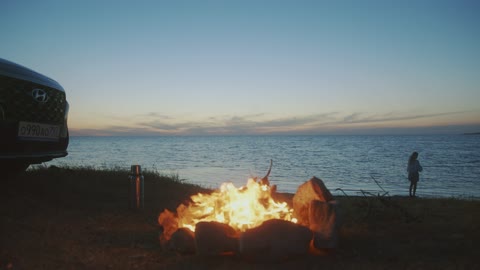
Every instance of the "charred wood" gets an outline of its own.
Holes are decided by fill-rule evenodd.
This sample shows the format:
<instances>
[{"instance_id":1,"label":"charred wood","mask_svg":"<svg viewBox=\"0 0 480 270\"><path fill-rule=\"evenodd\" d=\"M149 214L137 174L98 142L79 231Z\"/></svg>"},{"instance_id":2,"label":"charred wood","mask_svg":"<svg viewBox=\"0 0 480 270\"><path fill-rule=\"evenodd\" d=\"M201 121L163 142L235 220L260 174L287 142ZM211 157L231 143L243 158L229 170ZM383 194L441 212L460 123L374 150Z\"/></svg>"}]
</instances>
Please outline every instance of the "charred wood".
<instances>
[{"instance_id":1,"label":"charred wood","mask_svg":"<svg viewBox=\"0 0 480 270\"><path fill-rule=\"evenodd\" d=\"M258 227L248 230L240 235L240 252L241 256L248 260L255 261L278 262L296 256L307 254L312 237L312 233L307 227L295 224L288 221L275 219L266 221Z\"/></svg>"},{"instance_id":2,"label":"charred wood","mask_svg":"<svg viewBox=\"0 0 480 270\"><path fill-rule=\"evenodd\" d=\"M234 253L238 252L238 235L236 231L231 227L229 225L217 222L199 222L195 228L195 238L196 248L197 254L202 255L220 255L226 253Z\"/></svg>"}]
</instances>

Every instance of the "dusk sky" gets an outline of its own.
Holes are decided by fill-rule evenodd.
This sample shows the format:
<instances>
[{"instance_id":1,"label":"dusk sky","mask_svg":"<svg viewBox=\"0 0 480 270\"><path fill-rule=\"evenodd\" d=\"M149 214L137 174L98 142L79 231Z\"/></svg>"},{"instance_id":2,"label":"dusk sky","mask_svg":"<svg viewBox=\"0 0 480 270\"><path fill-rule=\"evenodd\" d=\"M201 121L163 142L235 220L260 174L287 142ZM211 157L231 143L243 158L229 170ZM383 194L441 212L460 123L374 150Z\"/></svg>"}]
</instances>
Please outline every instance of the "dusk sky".
<instances>
[{"instance_id":1,"label":"dusk sky","mask_svg":"<svg viewBox=\"0 0 480 270\"><path fill-rule=\"evenodd\" d=\"M50 1L0 0L0 57L28 67L56 80L65 88L70 105L69 124L71 135L194 135L227 134L395 134L480 132L480 1L405 0L401 1L187 1Z\"/></svg>"}]
</instances>

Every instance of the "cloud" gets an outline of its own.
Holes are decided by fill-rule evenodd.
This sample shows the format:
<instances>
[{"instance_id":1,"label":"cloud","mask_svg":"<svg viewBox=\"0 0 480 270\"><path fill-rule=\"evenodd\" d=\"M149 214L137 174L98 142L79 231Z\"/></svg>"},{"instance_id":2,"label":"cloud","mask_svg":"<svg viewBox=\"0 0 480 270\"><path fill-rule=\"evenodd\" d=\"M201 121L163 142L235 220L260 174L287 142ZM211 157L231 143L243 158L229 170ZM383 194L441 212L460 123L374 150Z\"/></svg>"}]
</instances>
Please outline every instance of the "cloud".
<instances>
[{"instance_id":1,"label":"cloud","mask_svg":"<svg viewBox=\"0 0 480 270\"><path fill-rule=\"evenodd\" d=\"M179 131L182 126L179 124L170 124L163 122L159 120L153 120L155 121L145 122L141 122L137 124L140 126L151 128L156 130L165 131Z\"/></svg>"},{"instance_id":2,"label":"cloud","mask_svg":"<svg viewBox=\"0 0 480 270\"><path fill-rule=\"evenodd\" d=\"M402 115L401 113L396 114L392 112L380 115L371 115L359 113L355 113L345 116L342 121L335 122L338 124L342 123L347 124L371 123L378 122L386 122L399 121L420 119L451 115L466 113L467 112L452 112L429 114Z\"/></svg>"},{"instance_id":3,"label":"cloud","mask_svg":"<svg viewBox=\"0 0 480 270\"><path fill-rule=\"evenodd\" d=\"M117 126L109 126L109 127L93 129L85 129L69 128L69 132L71 136L154 136L163 135L156 132L152 132L151 130L144 128L121 127ZM166 135L168 134L163 134Z\"/></svg>"},{"instance_id":4,"label":"cloud","mask_svg":"<svg viewBox=\"0 0 480 270\"><path fill-rule=\"evenodd\" d=\"M353 123L359 120L361 113L355 113L348 115L343 118L343 122L348 123Z\"/></svg>"},{"instance_id":5,"label":"cloud","mask_svg":"<svg viewBox=\"0 0 480 270\"><path fill-rule=\"evenodd\" d=\"M173 119L172 117L164 114L161 114L157 112L148 112L150 113L143 114L139 114L138 117L141 118L145 118L166 119Z\"/></svg>"},{"instance_id":6,"label":"cloud","mask_svg":"<svg viewBox=\"0 0 480 270\"><path fill-rule=\"evenodd\" d=\"M109 126L102 129L92 129L72 130L72 134L113 135L242 135L265 134L311 134L358 133L399 132L406 129L404 125L394 124L404 121L430 118L460 114L465 112L452 112L428 114L404 114L391 112L382 114L353 113L346 115L336 112L277 118L273 118L264 113L245 115L234 115L212 116L196 121L183 121L172 116L153 113L145 114L143 119L128 126ZM375 123L385 123L385 125L368 125ZM437 130L446 130L439 127Z\"/></svg>"}]
</instances>

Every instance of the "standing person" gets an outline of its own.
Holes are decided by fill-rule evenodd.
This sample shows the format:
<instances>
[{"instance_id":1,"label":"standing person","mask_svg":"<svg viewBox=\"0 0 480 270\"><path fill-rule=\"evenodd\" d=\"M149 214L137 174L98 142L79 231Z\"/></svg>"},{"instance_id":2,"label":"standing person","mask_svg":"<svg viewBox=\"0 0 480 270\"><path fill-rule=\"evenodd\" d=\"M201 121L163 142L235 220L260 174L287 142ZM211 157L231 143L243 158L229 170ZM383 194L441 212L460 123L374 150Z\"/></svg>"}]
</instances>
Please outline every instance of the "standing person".
<instances>
[{"instance_id":1,"label":"standing person","mask_svg":"<svg viewBox=\"0 0 480 270\"><path fill-rule=\"evenodd\" d=\"M409 192L409 196L411 197L415 197L416 190L417 186L417 182L419 181L419 174L423 169L420 163L417 159L418 158L418 154L417 152L413 152L410 157L408 161L407 172L408 170L408 178L410 182Z\"/></svg>"}]
</instances>

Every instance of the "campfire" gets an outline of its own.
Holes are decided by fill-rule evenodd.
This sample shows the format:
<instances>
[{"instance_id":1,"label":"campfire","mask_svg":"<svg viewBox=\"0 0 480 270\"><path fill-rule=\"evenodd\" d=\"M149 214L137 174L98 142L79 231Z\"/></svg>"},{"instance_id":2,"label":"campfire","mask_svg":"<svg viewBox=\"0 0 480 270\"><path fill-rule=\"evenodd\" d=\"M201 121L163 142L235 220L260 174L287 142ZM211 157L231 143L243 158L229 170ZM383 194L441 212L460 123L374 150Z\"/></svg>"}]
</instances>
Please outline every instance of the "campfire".
<instances>
[{"instance_id":1,"label":"campfire","mask_svg":"<svg viewBox=\"0 0 480 270\"><path fill-rule=\"evenodd\" d=\"M191 196L189 203L179 205L175 213L166 209L159 215L158 222L164 228L159 240L163 247L183 254L196 253L202 255L239 254L250 259L277 260L296 255L308 253L309 249L332 248L336 246L336 214L337 204L321 179L314 177L300 186L293 198L293 208L287 202L276 199L276 186L271 186L268 180L271 168L266 176L260 179L250 178L245 186L237 188L231 183L225 183L217 190L209 194L199 194Z\"/></svg>"}]
</instances>

